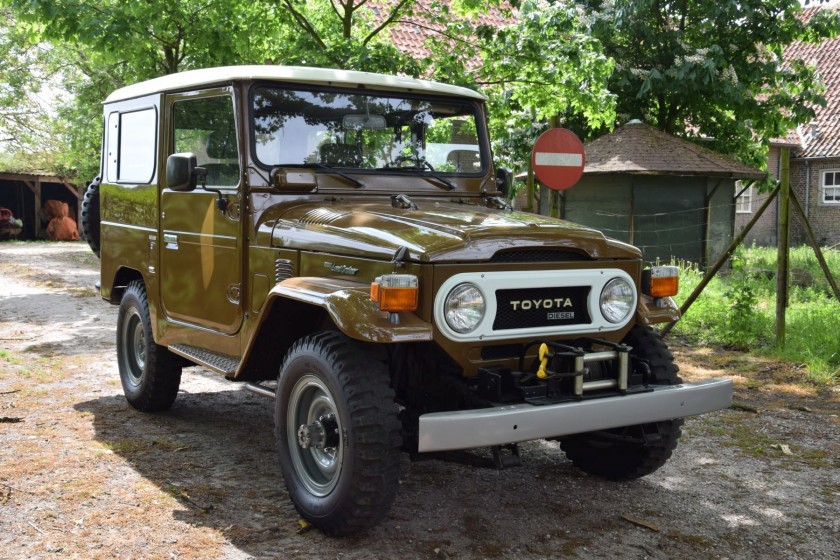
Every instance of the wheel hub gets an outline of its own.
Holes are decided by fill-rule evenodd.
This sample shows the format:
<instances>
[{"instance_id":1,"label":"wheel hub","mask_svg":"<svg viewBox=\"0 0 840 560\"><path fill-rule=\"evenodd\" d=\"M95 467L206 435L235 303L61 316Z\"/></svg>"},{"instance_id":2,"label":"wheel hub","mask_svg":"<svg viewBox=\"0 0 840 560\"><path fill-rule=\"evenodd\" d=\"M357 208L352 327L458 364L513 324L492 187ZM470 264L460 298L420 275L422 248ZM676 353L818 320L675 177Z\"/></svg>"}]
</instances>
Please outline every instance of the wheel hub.
<instances>
[{"instance_id":1,"label":"wheel hub","mask_svg":"<svg viewBox=\"0 0 840 560\"><path fill-rule=\"evenodd\" d=\"M297 432L297 437L299 446L304 449L322 449L333 448L338 445L340 440L338 426L334 415L330 414L319 417L314 423L300 425Z\"/></svg>"}]
</instances>

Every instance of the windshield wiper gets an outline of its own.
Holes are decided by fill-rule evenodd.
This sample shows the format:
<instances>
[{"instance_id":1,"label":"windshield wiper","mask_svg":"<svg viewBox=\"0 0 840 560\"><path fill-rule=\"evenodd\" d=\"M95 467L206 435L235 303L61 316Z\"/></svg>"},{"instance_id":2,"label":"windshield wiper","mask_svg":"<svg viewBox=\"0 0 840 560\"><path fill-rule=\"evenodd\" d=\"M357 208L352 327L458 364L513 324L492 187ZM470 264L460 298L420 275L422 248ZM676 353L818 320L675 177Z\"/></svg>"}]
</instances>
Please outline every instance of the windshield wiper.
<instances>
[{"instance_id":1,"label":"windshield wiper","mask_svg":"<svg viewBox=\"0 0 840 560\"><path fill-rule=\"evenodd\" d=\"M353 184L357 188L361 188L365 187L364 183L357 179L333 167L321 163L313 162L309 162L307 163L290 163L280 164L274 167L294 167L311 168L333 174L338 176Z\"/></svg>"},{"instance_id":2,"label":"windshield wiper","mask_svg":"<svg viewBox=\"0 0 840 560\"><path fill-rule=\"evenodd\" d=\"M438 173L428 161L424 160L418 160L417 165L400 167L388 168L401 171L427 171L429 175L419 175L430 182L430 179L433 178L441 183L444 186L436 185L447 190L454 190L457 186Z\"/></svg>"}]
</instances>

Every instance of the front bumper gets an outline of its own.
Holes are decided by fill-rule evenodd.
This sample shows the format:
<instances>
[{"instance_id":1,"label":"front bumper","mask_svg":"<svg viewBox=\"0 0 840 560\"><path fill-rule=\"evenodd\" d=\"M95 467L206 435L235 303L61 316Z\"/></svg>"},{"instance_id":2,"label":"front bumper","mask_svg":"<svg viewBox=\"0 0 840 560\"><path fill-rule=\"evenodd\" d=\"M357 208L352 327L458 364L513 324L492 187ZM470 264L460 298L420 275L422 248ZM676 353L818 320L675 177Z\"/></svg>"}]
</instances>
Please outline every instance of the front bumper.
<instances>
[{"instance_id":1,"label":"front bumper","mask_svg":"<svg viewBox=\"0 0 840 560\"><path fill-rule=\"evenodd\" d=\"M732 404L732 380L714 379L695 383L665 386L654 386L652 392L539 406L527 404L508 405L489 408L424 414L419 417L419 452L447 451L508 444L531 440L555 437L692 416L727 408Z\"/></svg>"}]
</instances>

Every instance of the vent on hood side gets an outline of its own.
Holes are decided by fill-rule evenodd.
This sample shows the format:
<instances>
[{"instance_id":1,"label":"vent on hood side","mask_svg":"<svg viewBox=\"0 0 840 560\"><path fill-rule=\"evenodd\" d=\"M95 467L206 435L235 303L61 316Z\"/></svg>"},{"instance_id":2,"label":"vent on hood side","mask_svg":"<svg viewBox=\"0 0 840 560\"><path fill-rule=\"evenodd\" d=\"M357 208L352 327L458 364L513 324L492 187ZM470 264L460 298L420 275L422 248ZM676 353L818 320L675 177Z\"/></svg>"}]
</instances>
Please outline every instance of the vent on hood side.
<instances>
[{"instance_id":1,"label":"vent on hood side","mask_svg":"<svg viewBox=\"0 0 840 560\"><path fill-rule=\"evenodd\" d=\"M294 266L291 260L285 259L277 259L275 262L275 283L281 282L294 276Z\"/></svg>"}]
</instances>

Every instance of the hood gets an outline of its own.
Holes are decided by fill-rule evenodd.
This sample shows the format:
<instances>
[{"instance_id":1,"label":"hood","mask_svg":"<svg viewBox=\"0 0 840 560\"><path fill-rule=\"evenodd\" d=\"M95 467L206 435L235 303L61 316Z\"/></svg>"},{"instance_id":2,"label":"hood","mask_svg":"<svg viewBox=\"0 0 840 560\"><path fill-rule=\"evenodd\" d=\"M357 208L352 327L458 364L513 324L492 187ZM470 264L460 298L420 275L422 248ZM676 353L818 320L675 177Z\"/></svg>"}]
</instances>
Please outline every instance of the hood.
<instances>
[{"instance_id":1,"label":"hood","mask_svg":"<svg viewBox=\"0 0 840 560\"><path fill-rule=\"evenodd\" d=\"M594 259L639 259L642 253L634 247L608 238L598 231L568 222L528 213L492 209L467 202L431 200L418 200L414 209L393 208L390 204L343 200L334 202L322 201L297 205L280 212L276 217L272 233L272 245L287 248L384 259L390 259L400 247L407 247L406 260L418 262L448 262L489 260L497 251L521 248L551 248L584 252Z\"/></svg>"}]
</instances>

